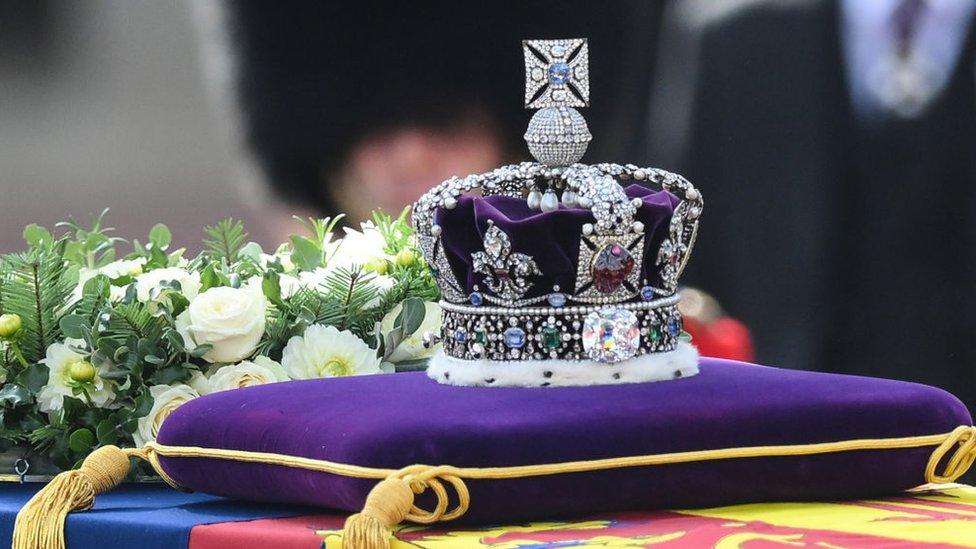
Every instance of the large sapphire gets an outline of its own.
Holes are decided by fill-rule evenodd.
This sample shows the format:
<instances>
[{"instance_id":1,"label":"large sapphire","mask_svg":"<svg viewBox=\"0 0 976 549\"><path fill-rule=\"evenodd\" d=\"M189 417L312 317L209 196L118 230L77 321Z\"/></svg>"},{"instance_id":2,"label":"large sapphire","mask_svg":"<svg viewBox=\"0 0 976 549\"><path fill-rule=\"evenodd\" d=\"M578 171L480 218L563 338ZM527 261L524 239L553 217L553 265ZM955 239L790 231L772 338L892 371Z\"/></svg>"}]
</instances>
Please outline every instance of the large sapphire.
<instances>
[{"instance_id":1,"label":"large sapphire","mask_svg":"<svg viewBox=\"0 0 976 549\"><path fill-rule=\"evenodd\" d=\"M548 71L549 83L556 85L563 85L569 81L571 72L568 63L557 62L549 65Z\"/></svg>"}]
</instances>

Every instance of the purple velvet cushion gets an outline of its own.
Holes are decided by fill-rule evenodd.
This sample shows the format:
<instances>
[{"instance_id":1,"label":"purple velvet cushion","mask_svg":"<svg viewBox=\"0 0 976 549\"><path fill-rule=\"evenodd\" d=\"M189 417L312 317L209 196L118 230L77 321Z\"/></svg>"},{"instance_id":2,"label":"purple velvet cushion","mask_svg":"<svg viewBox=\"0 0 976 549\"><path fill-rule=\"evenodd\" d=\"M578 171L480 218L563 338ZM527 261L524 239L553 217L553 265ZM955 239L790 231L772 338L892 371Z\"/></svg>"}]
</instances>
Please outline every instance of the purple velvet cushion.
<instances>
[{"instance_id":1,"label":"purple velvet cushion","mask_svg":"<svg viewBox=\"0 0 976 549\"><path fill-rule=\"evenodd\" d=\"M184 404L166 420L158 439L161 444L246 450L293 455L374 467L397 468L412 464L471 466L506 466L761 445L783 445L941 434L972 421L966 409L956 398L939 389L905 382L778 369L714 359L703 359L700 375L682 380L643 384L573 388L476 388L441 385L418 373L290 382L212 394ZM517 520L647 508L706 506L754 501L868 497L892 493L924 483L923 472L933 447L832 453L812 456L732 459L508 480L468 481L472 502L464 521ZM374 482L283 467L205 459L163 457L161 463L167 473L189 489L250 500L311 504L348 511L359 510Z\"/></svg>"}]
</instances>

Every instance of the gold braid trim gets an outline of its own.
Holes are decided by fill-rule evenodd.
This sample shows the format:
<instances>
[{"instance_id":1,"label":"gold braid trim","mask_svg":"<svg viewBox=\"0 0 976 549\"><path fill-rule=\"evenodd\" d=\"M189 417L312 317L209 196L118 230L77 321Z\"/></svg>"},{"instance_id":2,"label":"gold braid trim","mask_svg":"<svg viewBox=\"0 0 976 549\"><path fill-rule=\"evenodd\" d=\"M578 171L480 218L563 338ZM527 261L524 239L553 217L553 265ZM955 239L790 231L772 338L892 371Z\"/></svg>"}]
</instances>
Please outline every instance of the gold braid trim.
<instances>
[{"instance_id":1,"label":"gold braid trim","mask_svg":"<svg viewBox=\"0 0 976 549\"><path fill-rule=\"evenodd\" d=\"M705 450L510 467L465 467L414 465L399 469L375 468L273 453L186 446L170 446L151 442L141 449L121 450L113 446L102 447L88 456L80 469L60 474L32 498L18 514L14 532L13 549L64 549L63 525L68 512L91 508L95 495L115 487L128 473L129 456L147 460L167 483L176 488L181 488L161 467L159 457L216 459L290 467L356 478L382 480L370 491L363 511L347 518L344 531L345 549L388 549L392 529L403 520L426 524L458 518L467 511L471 500L464 480L495 480L556 475L623 468L755 457L786 457L855 451L934 447L924 473L926 482L939 483L952 482L966 472L976 459L976 426L959 426L950 433L894 438L862 439L810 444L760 446ZM414 498L429 488L437 502L432 510L422 509L415 505ZM453 490L457 504L450 510L448 488ZM942 472L937 471L944 461Z\"/></svg>"}]
</instances>

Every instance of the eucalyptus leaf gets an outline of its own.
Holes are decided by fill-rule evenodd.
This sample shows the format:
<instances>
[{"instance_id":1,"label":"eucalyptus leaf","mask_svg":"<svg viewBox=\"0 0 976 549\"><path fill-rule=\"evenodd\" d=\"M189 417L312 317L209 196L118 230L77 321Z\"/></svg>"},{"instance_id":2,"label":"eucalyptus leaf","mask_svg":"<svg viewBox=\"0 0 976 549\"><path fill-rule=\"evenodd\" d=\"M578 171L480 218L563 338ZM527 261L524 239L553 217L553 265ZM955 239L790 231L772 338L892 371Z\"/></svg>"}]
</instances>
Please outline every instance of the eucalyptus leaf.
<instances>
[{"instance_id":1,"label":"eucalyptus leaf","mask_svg":"<svg viewBox=\"0 0 976 549\"><path fill-rule=\"evenodd\" d=\"M80 428L71 433L68 440L68 445L71 450L79 453L91 450L95 446L97 441L94 433L90 430L86 428Z\"/></svg>"},{"instance_id":2,"label":"eucalyptus leaf","mask_svg":"<svg viewBox=\"0 0 976 549\"><path fill-rule=\"evenodd\" d=\"M9 383L0 388L0 404L6 405L9 404L12 408L22 404L29 404L31 400L30 392L24 387L13 383Z\"/></svg>"},{"instance_id":3,"label":"eucalyptus leaf","mask_svg":"<svg viewBox=\"0 0 976 549\"><path fill-rule=\"evenodd\" d=\"M50 245L54 239L50 232L45 228L36 224L28 224L23 231L23 237L30 247L39 247L43 244Z\"/></svg>"},{"instance_id":4,"label":"eucalyptus leaf","mask_svg":"<svg viewBox=\"0 0 976 549\"><path fill-rule=\"evenodd\" d=\"M291 256L293 262L299 269L310 271L315 269L321 266L323 258L323 252L315 242L305 237L298 235L292 235L290 239L293 249Z\"/></svg>"},{"instance_id":5,"label":"eucalyptus leaf","mask_svg":"<svg viewBox=\"0 0 976 549\"><path fill-rule=\"evenodd\" d=\"M149 239L155 248L162 250L166 250L172 241L172 235L170 229L165 225L160 223L153 226L149 233Z\"/></svg>"},{"instance_id":6,"label":"eucalyptus leaf","mask_svg":"<svg viewBox=\"0 0 976 549\"><path fill-rule=\"evenodd\" d=\"M96 433L97 441L102 444L105 445L115 444L118 440L119 436L117 424L109 418L99 422L96 427Z\"/></svg>"},{"instance_id":7,"label":"eucalyptus leaf","mask_svg":"<svg viewBox=\"0 0 976 549\"><path fill-rule=\"evenodd\" d=\"M404 337L408 337L414 333L421 327L426 313L426 310L423 299L412 297L402 301L402 309L398 317L399 323L402 327Z\"/></svg>"},{"instance_id":8,"label":"eucalyptus leaf","mask_svg":"<svg viewBox=\"0 0 976 549\"><path fill-rule=\"evenodd\" d=\"M32 393L36 393L40 391L43 386L47 384L49 374L49 370L47 366L39 363L34 363L22 371L16 377L15 382L26 388Z\"/></svg>"},{"instance_id":9,"label":"eucalyptus leaf","mask_svg":"<svg viewBox=\"0 0 976 549\"><path fill-rule=\"evenodd\" d=\"M201 358L214 347L210 344L203 344L196 347L188 353L195 358Z\"/></svg>"},{"instance_id":10,"label":"eucalyptus leaf","mask_svg":"<svg viewBox=\"0 0 976 549\"><path fill-rule=\"evenodd\" d=\"M284 306L281 296L280 278L277 272L273 271L267 271L262 280L262 290L265 296L269 301L277 306Z\"/></svg>"},{"instance_id":11,"label":"eucalyptus leaf","mask_svg":"<svg viewBox=\"0 0 976 549\"><path fill-rule=\"evenodd\" d=\"M246 258L251 260L256 263L260 261L260 257L263 252L262 247L257 243L252 241L243 246L238 253L238 258Z\"/></svg>"},{"instance_id":12,"label":"eucalyptus leaf","mask_svg":"<svg viewBox=\"0 0 976 549\"><path fill-rule=\"evenodd\" d=\"M81 339L90 336L92 328L84 317L76 315L68 315L61 318L59 324L63 334L66 338Z\"/></svg>"}]
</instances>

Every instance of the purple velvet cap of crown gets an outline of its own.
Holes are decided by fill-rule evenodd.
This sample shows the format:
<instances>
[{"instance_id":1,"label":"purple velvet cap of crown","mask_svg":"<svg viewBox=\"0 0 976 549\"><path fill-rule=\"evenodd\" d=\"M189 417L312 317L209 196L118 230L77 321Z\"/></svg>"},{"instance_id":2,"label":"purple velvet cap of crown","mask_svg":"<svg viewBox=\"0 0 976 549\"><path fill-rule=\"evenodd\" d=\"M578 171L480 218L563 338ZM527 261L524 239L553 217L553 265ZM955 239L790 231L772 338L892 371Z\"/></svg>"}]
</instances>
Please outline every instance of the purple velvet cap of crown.
<instances>
[{"instance_id":1,"label":"purple velvet cap of crown","mask_svg":"<svg viewBox=\"0 0 976 549\"><path fill-rule=\"evenodd\" d=\"M471 254L483 250L483 238L491 221L510 238L512 251L531 255L544 275L529 279L534 284L525 296L531 298L548 294L556 284L565 292L573 292L576 280L577 264L583 225L595 221L589 209L560 207L557 211L543 213L529 208L524 199L504 196L477 197L461 196L452 210L439 209L436 215L436 222L443 229L441 238L449 262L456 278L466 292L472 292L474 285L481 283L484 275L474 272ZM641 280L647 279L650 284L656 286L661 282L656 263L658 248L668 235L669 222L680 199L670 192L653 190L633 183L624 190L630 198L641 198L643 202L634 219L644 224L645 238Z\"/></svg>"}]
</instances>

